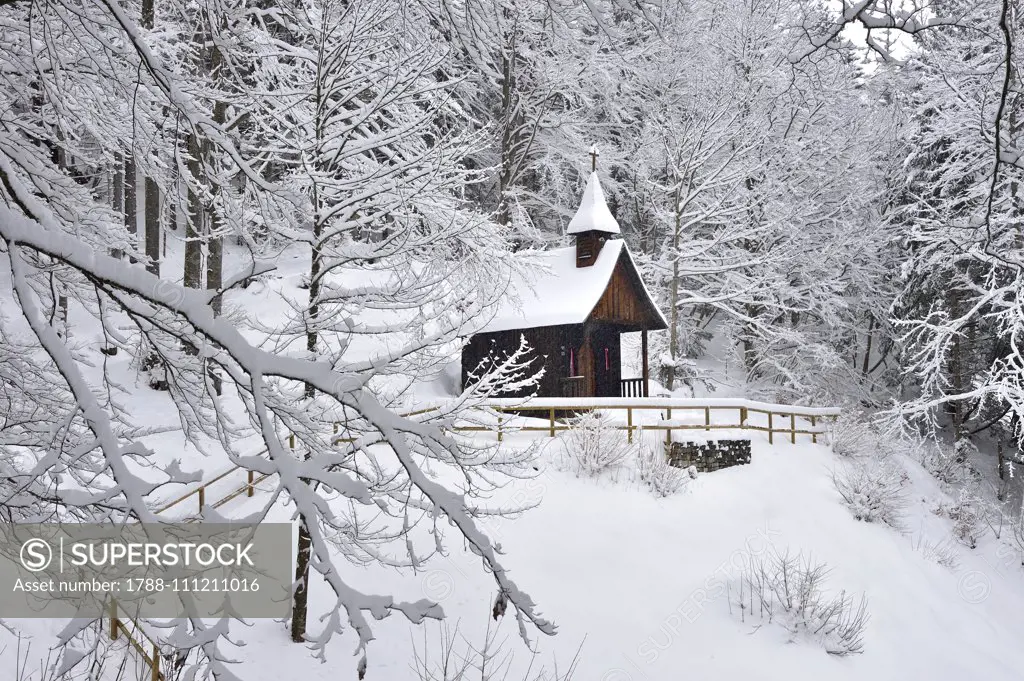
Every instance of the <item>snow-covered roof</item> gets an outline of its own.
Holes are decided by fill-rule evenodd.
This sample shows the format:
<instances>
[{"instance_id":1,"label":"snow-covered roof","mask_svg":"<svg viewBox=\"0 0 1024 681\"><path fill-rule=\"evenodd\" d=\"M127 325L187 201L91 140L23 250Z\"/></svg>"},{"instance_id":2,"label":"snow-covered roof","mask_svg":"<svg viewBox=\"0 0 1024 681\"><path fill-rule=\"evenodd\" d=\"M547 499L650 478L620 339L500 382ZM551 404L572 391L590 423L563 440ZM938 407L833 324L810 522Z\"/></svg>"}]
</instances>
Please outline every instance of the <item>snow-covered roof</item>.
<instances>
[{"instance_id":1,"label":"snow-covered roof","mask_svg":"<svg viewBox=\"0 0 1024 681\"><path fill-rule=\"evenodd\" d=\"M569 324L581 324L588 318L608 286L615 268L622 254L632 263L631 255L623 240L615 239L606 241L593 265L588 267L576 267L576 247L539 252L524 252L522 257L528 257L531 263L537 263L537 268L525 277L516 278L510 283L509 288L493 318L476 333L482 333ZM663 324L665 318L658 312ZM644 294L651 298L644 287Z\"/></svg>"},{"instance_id":2,"label":"snow-covered roof","mask_svg":"<svg viewBox=\"0 0 1024 681\"><path fill-rule=\"evenodd\" d=\"M616 234L620 233L619 225L608 208L596 171L593 171L589 177L579 208L569 224L567 234L576 234L592 230L596 230L607 233Z\"/></svg>"}]
</instances>

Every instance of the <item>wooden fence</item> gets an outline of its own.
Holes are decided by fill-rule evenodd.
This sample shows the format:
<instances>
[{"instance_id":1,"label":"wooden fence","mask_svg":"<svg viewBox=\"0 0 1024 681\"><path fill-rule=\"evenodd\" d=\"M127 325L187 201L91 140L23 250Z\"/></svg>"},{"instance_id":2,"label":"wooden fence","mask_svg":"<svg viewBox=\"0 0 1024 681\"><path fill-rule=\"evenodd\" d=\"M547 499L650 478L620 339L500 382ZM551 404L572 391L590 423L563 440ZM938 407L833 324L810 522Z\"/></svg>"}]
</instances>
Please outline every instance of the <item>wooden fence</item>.
<instances>
[{"instance_id":1,"label":"wooden fence","mask_svg":"<svg viewBox=\"0 0 1024 681\"><path fill-rule=\"evenodd\" d=\"M673 431L701 430L709 432L715 430L748 430L766 432L770 443L774 444L777 435L785 435L795 445L797 435L809 435L814 443L825 430L820 424L825 419L836 419L841 410L828 408L788 407L738 400L732 404L703 404L674 400L659 401L652 399L614 401L610 399L574 402L570 400L552 398L531 400L518 404L508 404L511 400L502 400L503 404L490 406L497 412L543 419L548 423L542 426L527 424L511 426L501 416L494 425L456 426L451 429L457 432L494 432L500 442L508 432L545 432L551 437L572 427L560 416L572 412L576 413L594 410L619 414L626 423L613 427L626 431L628 441L632 443L636 430L665 431L666 442L671 442ZM656 411L659 418L655 423L640 423L637 417ZM691 420L673 420L673 415L683 415L696 413L698 418ZM751 422L751 414L765 415L763 425ZM714 418L723 414L735 415L735 420Z\"/></svg>"},{"instance_id":2,"label":"wooden fence","mask_svg":"<svg viewBox=\"0 0 1024 681\"><path fill-rule=\"evenodd\" d=\"M841 410L830 408L790 407L740 400L722 404L688 403L684 400L659 400L645 398L617 401L613 398L577 401L572 398L551 398L525 401L504 400L486 407L506 416L527 416L547 420L547 425L510 425L505 417L499 416L495 424L454 426L447 430L464 433L479 432L494 433L500 442L509 432L545 432L551 437L572 427L564 419L565 414L599 410L624 415L624 424L613 427L626 431L628 441L632 442L637 431L664 431L666 441L670 442L674 431L701 430L709 432L715 430L748 430L766 432L770 443L774 444L776 435L785 435L795 445L797 435L809 435L814 443L825 430L819 423L827 418L836 419ZM236 466L208 480L157 509L156 513L162 513L195 497L198 514L207 506L208 488L229 476L244 473L248 481L209 505L214 509L243 494L252 498L256 486L268 478L268 473L256 476L254 472ZM673 420L673 414L698 413L697 423ZM655 423L641 423L636 417L655 411L660 417ZM439 407L429 407L402 415L407 417L434 412ZM765 425L751 423L750 414L765 415ZM723 413L736 415L735 421L712 418ZM295 434L289 434L288 445L293 451L296 446ZM337 442L349 442L349 438L337 438ZM334 433L339 432L339 424L334 424Z\"/></svg>"},{"instance_id":3,"label":"wooden fence","mask_svg":"<svg viewBox=\"0 0 1024 681\"><path fill-rule=\"evenodd\" d=\"M141 625L130 615L119 610L116 599L112 599L109 608L109 635L112 640L117 640L120 634L124 635L130 648L137 652L143 662L151 672L150 681L165 681L165 676L160 670L160 659L159 644L146 634ZM197 512L200 516L207 504L208 491L210 487L234 474L242 472L246 473L246 482L208 505L212 508L217 508L244 494L248 497L254 496L256 486L268 478L268 474L256 475L254 471L240 468L236 466L204 482L199 486L157 508L154 513L161 514L187 501L193 497L198 497ZM199 515L189 515L184 522L194 522L199 519ZM295 447L295 439L293 434L289 439L291 447Z\"/></svg>"},{"instance_id":4,"label":"wooden fence","mask_svg":"<svg viewBox=\"0 0 1024 681\"><path fill-rule=\"evenodd\" d=\"M160 661L161 657L159 645L148 636L136 620L129 615L120 613L117 599L111 598L109 606L109 633L111 640L117 640L120 634L123 634L129 647L137 652L150 671L150 681L165 681L165 677L160 668ZM128 624L132 625L131 629Z\"/></svg>"},{"instance_id":5,"label":"wooden fence","mask_svg":"<svg viewBox=\"0 0 1024 681\"><path fill-rule=\"evenodd\" d=\"M193 497L197 497L197 513L201 514L205 507L218 508L235 498L244 494L248 497L253 497L256 486L268 478L269 474L256 475L254 471L236 466L204 482L196 488L189 491L158 508L155 512L160 514L185 502ZM208 489L216 483L234 474L242 472L246 474L247 482L212 503L207 504ZM294 449L295 439L293 435L288 437ZM195 516L188 516L186 522L199 519Z\"/></svg>"}]
</instances>

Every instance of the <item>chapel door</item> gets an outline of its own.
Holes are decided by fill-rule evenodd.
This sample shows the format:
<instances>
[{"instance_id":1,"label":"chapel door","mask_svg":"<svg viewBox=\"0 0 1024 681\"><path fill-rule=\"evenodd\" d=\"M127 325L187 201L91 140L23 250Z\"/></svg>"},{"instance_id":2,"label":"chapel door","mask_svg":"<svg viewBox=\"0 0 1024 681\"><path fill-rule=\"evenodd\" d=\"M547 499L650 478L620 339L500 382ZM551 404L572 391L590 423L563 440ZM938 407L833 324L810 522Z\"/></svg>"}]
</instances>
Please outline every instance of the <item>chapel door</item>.
<instances>
[{"instance_id":1,"label":"chapel door","mask_svg":"<svg viewBox=\"0 0 1024 681\"><path fill-rule=\"evenodd\" d=\"M596 395L595 374L595 359L594 352L589 342L584 342L579 353L577 373L584 377L582 393L583 397L591 397Z\"/></svg>"},{"instance_id":2,"label":"chapel door","mask_svg":"<svg viewBox=\"0 0 1024 681\"><path fill-rule=\"evenodd\" d=\"M614 329L600 328L592 337L592 341L595 366L595 390L594 395L600 397L619 397L619 380L620 376L618 335Z\"/></svg>"}]
</instances>

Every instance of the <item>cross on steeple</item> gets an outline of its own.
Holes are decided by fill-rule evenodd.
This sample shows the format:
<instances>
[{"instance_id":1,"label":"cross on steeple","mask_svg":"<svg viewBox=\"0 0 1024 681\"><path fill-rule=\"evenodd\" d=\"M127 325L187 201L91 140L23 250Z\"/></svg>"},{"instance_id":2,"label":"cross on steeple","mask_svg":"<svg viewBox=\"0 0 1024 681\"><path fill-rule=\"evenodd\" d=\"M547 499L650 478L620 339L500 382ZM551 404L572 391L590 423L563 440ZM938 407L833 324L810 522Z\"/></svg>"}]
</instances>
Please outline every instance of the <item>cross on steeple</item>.
<instances>
[{"instance_id":1,"label":"cross on steeple","mask_svg":"<svg viewBox=\"0 0 1024 681\"><path fill-rule=\"evenodd\" d=\"M596 171L597 165L597 160L599 153L596 145L593 145L590 150L589 155L591 156L592 164L592 172Z\"/></svg>"}]
</instances>

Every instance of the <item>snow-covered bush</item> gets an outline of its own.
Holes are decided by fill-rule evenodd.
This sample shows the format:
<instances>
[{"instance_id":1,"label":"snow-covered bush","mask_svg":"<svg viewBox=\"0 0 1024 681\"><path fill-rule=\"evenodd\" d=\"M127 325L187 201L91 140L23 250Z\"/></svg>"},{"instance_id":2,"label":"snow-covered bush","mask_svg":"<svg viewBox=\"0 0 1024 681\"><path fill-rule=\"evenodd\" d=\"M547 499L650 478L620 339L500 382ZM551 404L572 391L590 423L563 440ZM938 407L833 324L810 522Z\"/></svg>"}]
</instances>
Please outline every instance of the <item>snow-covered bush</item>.
<instances>
[{"instance_id":1,"label":"snow-covered bush","mask_svg":"<svg viewBox=\"0 0 1024 681\"><path fill-rule=\"evenodd\" d=\"M771 548L766 554L753 555L744 567L737 584L730 586L730 610L745 622L749 620L780 624L790 632L794 639L800 637L817 641L830 654L842 656L863 652L863 637L868 618L866 597L862 595L858 598L848 594L845 590L829 597L824 590L824 583L830 571L826 564L817 562L801 553L794 555L787 550L784 554Z\"/></svg>"},{"instance_id":2,"label":"snow-covered bush","mask_svg":"<svg viewBox=\"0 0 1024 681\"><path fill-rule=\"evenodd\" d=\"M876 461L866 464L854 463L833 471L832 478L835 487L854 516L858 520L885 524L897 530L902 529L902 518L906 505L906 500L903 489L907 481L906 473L893 463Z\"/></svg>"},{"instance_id":3,"label":"snow-covered bush","mask_svg":"<svg viewBox=\"0 0 1024 681\"><path fill-rule=\"evenodd\" d=\"M936 510L937 514L947 517L953 521L952 535L962 544L972 549L976 547L983 531L984 511L982 500L972 494L966 489L961 489L956 502L948 505L941 504Z\"/></svg>"},{"instance_id":4,"label":"snow-covered bush","mask_svg":"<svg viewBox=\"0 0 1024 681\"><path fill-rule=\"evenodd\" d=\"M565 436L565 447L568 466L577 476L588 477L596 477L606 472L619 468L632 454L634 447L628 443L625 433L617 429L607 415L594 411L588 411L580 414L569 420L569 429Z\"/></svg>"},{"instance_id":5,"label":"snow-covered bush","mask_svg":"<svg viewBox=\"0 0 1024 681\"><path fill-rule=\"evenodd\" d=\"M535 668L537 652L533 652L526 665L514 666L514 656L507 643L507 638L499 635L501 623L496 625L488 617L486 630L481 640L476 641L461 632L459 622L452 626L445 622L438 624L439 632L436 640L432 640L427 627L423 628L423 645L414 644L414 654L412 666L413 678L422 681L569 681L574 677L579 658L574 658L564 673L558 672L557 664L551 673L545 668Z\"/></svg>"},{"instance_id":6,"label":"snow-covered bush","mask_svg":"<svg viewBox=\"0 0 1024 681\"><path fill-rule=\"evenodd\" d=\"M718 387L706 371L702 370L695 359L706 355L708 341L713 337L711 333L691 319L680 316L675 353L671 352L668 334L655 334L651 340L652 372L658 383L668 386L670 376L674 391L685 385L692 397L696 386L708 392L712 392Z\"/></svg>"},{"instance_id":7,"label":"snow-covered bush","mask_svg":"<svg viewBox=\"0 0 1024 681\"><path fill-rule=\"evenodd\" d=\"M884 433L861 412L857 411L845 412L829 427L829 439L833 452L839 456L852 458L872 456L885 456L895 451L898 447L898 443L893 440L898 436L888 433Z\"/></svg>"},{"instance_id":8,"label":"snow-covered bush","mask_svg":"<svg viewBox=\"0 0 1024 681\"><path fill-rule=\"evenodd\" d=\"M672 466L668 463L660 445L653 445L642 440L636 451L636 460L637 474L640 481L650 492L659 497L667 497L675 494L684 489L690 480L696 477L696 469L692 466L686 470Z\"/></svg>"},{"instance_id":9,"label":"snow-covered bush","mask_svg":"<svg viewBox=\"0 0 1024 681\"><path fill-rule=\"evenodd\" d=\"M1011 524L1011 536L1016 547L1010 547L1010 551L1015 552L1020 564L1024 566L1024 512L1022 512L1020 517Z\"/></svg>"},{"instance_id":10,"label":"snow-covered bush","mask_svg":"<svg viewBox=\"0 0 1024 681\"><path fill-rule=\"evenodd\" d=\"M934 443L922 448L921 463L939 481L948 485L955 485L969 483L979 480L980 476L974 466L973 462L978 454L977 448L968 439L961 439L951 447Z\"/></svg>"},{"instance_id":11,"label":"snow-covered bush","mask_svg":"<svg viewBox=\"0 0 1024 681\"><path fill-rule=\"evenodd\" d=\"M926 559L954 571L959 567L959 556L956 547L948 537L940 541L933 542L921 535L913 543L914 549L917 551Z\"/></svg>"}]
</instances>

